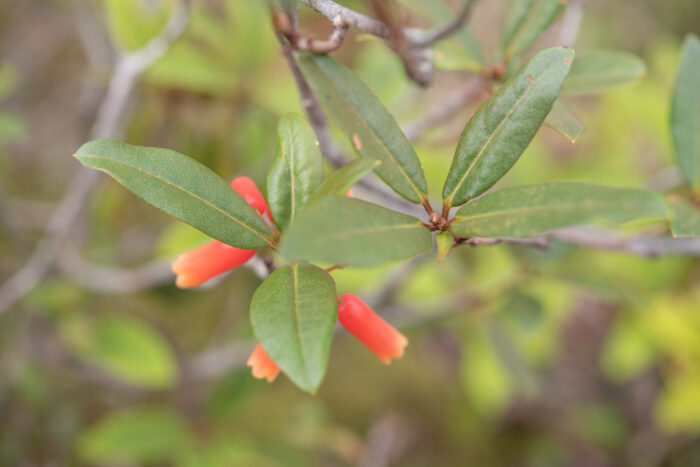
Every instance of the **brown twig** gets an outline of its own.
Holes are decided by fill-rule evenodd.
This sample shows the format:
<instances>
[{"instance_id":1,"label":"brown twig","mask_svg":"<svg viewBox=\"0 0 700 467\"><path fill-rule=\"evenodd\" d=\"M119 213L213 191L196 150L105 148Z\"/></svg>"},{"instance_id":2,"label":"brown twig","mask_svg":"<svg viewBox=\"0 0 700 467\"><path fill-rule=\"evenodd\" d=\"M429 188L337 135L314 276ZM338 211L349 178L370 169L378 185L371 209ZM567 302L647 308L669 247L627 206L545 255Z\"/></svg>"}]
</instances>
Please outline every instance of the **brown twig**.
<instances>
[{"instance_id":1,"label":"brown twig","mask_svg":"<svg viewBox=\"0 0 700 467\"><path fill-rule=\"evenodd\" d=\"M40 283L51 267L61 246L74 227L98 179L98 171L80 169L71 182L67 192L49 221L44 236L22 268L18 271L0 287L0 314L5 312L27 293ZM189 0L182 0L160 35L151 40L142 48L119 57L113 71L107 92L100 106L96 119L90 132L90 138L119 136L129 97L136 82L143 72L166 52L172 42L183 33L189 17Z\"/></svg>"}]
</instances>

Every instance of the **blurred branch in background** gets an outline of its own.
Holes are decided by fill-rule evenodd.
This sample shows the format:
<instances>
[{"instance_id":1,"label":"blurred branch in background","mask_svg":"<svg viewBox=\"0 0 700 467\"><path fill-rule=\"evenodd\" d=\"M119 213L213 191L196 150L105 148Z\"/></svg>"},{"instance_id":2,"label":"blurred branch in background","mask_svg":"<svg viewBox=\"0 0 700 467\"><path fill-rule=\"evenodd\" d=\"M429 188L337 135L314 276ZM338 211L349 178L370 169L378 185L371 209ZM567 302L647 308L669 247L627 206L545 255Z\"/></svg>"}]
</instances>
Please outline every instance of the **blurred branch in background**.
<instances>
[{"instance_id":1,"label":"blurred branch in background","mask_svg":"<svg viewBox=\"0 0 700 467\"><path fill-rule=\"evenodd\" d=\"M39 284L49 271L59 250L75 226L91 193L95 186L99 176L98 172L81 168L72 180L64 197L49 220L44 235L23 267L0 287L0 314L4 313L26 294ZM96 119L90 131L90 138L119 137L123 131L122 127L128 102L137 80L146 69L164 55L170 46L184 31L188 21L190 4L189 0L180 0L161 34L151 40L141 49L118 56L109 83L106 94L98 110Z\"/></svg>"}]
</instances>

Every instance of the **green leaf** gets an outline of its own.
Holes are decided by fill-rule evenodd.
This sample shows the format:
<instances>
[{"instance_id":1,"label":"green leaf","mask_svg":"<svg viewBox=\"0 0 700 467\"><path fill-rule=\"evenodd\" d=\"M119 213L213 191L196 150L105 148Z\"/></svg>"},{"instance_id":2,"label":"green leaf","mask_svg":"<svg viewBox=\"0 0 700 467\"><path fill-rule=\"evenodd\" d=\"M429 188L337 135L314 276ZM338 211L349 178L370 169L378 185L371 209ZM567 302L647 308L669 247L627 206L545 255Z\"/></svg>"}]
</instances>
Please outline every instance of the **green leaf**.
<instances>
[{"instance_id":1,"label":"green leaf","mask_svg":"<svg viewBox=\"0 0 700 467\"><path fill-rule=\"evenodd\" d=\"M503 41L504 54L506 59L516 56L530 47L551 24L564 9L567 0L515 0L509 11L504 30Z\"/></svg>"},{"instance_id":2,"label":"green leaf","mask_svg":"<svg viewBox=\"0 0 700 467\"><path fill-rule=\"evenodd\" d=\"M347 164L330 174L323 182L313 194L309 202L314 202L330 194L336 194L343 195L368 173L379 165L381 161L374 161L359 159Z\"/></svg>"},{"instance_id":3,"label":"green leaf","mask_svg":"<svg viewBox=\"0 0 700 467\"><path fill-rule=\"evenodd\" d=\"M443 198L447 206L460 205L486 191L508 171L524 151L549 113L569 70L574 54L573 49L551 48L537 53L525 66L478 109L463 131L443 189Z\"/></svg>"},{"instance_id":4,"label":"green leaf","mask_svg":"<svg viewBox=\"0 0 700 467\"><path fill-rule=\"evenodd\" d=\"M130 384L155 389L163 389L172 386L177 376L177 369L174 356L166 340L160 335L138 320L124 316L106 316L99 318L83 337L72 339L75 350L82 358L99 367L114 377Z\"/></svg>"},{"instance_id":5,"label":"green leaf","mask_svg":"<svg viewBox=\"0 0 700 467\"><path fill-rule=\"evenodd\" d=\"M449 232L439 232L436 236L437 256L438 262L442 263L446 257L453 245L453 238Z\"/></svg>"},{"instance_id":6,"label":"green leaf","mask_svg":"<svg viewBox=\"0 0 700 467\"><path fill-rule=\"evenodd\" d=\"M575 143L585 130L585 127L579 118L570 108L570 107L559 99L554 102L552 109L545 119L544 124L555 130L567 138L570 142Z\"/></svg>"},{"instance_id":7,"label":"green leaf","mask_svg":"<svg viewBox=\"0 0 700 467\"><path fill-rule=\"evenodd\" d=\"M671 210L672 214L671 223L671 229L674 237L686 237L691 236L700 237L700 210L690 202L684 201L671 203Z\"/></svg>"},{"instance_id":8,"label":"green leaf","mask_svg":"<svg viewBox=\"0 0 700 467\"><path fill-rule=\"evenodd\" d=\"M320 384L326 371L334 327L337 316L337 301L335 283L327 272L313 265L307 264L295 264L284 266L274 271L257 289L251 301L250 312L251 323L256 337L269 356L292 381L303 390L314 393Z\"/></svg>"},{"instance_id":9,"label":"green leaf","mask_svg":"<svg viewBox=\"0 0 700 467\"><path fill-rule=\"evenodd\" d=\"M392 116L365 84L356 77L352 71L329 56L306 53L297 53L296 57L300 66L311 87L326 110L350 139L355 149L362 158L383 162L375 170L378 176L403 198L415 203L421 203L427 196L427 187L421 164L415 151Z\"/></svg>"},{"instance_id":10,"label":"green leaf","mask_svg":"<svg viewBox=\"0 0 700 467\"><path fill-rule=\"evenodd\" d=\"M551 182L540 184L508 188L488 194L468 204L459 210L450 229L459 236L514 237L537 235L557 228L588 223L597 218L603 218L615 222L626 222L634 219L666 217L668 209L664 201L653 192L634 188L616 188L577 182Z\"/></svg>"},{"instance_id":11,"label":"green leaf","mask_svg":"<svg viewBox=\"0 0 700 467\"><path fill-rule=\"evenodd\" d=\"M585 94L598 93L634 82L642 78L646 72L646 67L643 61L634 55L625 52L610 50L596 50L582 53L576 57L569 74L562 88L562 93L573 94Z\"/></svg>"},{"instance_id":12,"label":"green leaf","mask_svg":"<svg viewBox=\"0 0 700 467\"><path fill-rule=\"evenodd\" d=\"M321 182L322 174L322 158L314 132L307 122L300 115L290 114L281 118L278 125L278 142L276 155L269 170L267 181L268 200L273 219L282 232L305 205Z\"/></svg>"},{"instance_id":13,"label":"green leaf","mask_svg":"<svg viewBox=\"0 0 700 467\"><path fill-rule=\"evenodd\" d=\"M682 172L688 182L698 190L700 190L700 41L695 35L689 35L684 42L672 103L671 114L671 126L676 154Z\"/></svg>"},{"instance_id":14,"label":"green leaf","mask_svg":"<svg viewBox=\"0 0 700 467\"><path fill-rule=\"evenodd\" d=\"M140 0L104 0L103 3L106 16L106 21L112 41L122 48L132 50L142 47L161 30L166 23L174 2L159 2L153 5L147 5Z\"/></svg>"},{"instance_id":15,"label":"green leaf","mask_svg":"<svg viewBox=\"0 0 700 467\"><path fill-rule=\"evenodd\" d=\"M161 463L175 457L178 450L187 440L187 429L184 422L179 415L169 409L142 408L126 410L110 414L81 434L78 443L79 454L83 461L93 464L126 465Z\"/></svg>"},{"instance_id":16,"label":"green leaf","mask_svg":"<svg viewBox=\"0 0 700 467\"><path fill-rule=\"evenodd\" d=\"M101 139L84 144L74 156L86 167L104 171L150 204L204 232L209 236L236 247L248 249L262 248L274 244L269 229L254 209L224 181L209 169L190 158L171 150L134 146L111 139Z\"/></svg>"},{"instance_id":17,"label":"green leaf","mask_svg":"<svg viewBox=\"0 0 700 467\"><path fill-rule=\"evenodd\" d=\"M307 207L290 227L283 239L280 249L281 254L289 260L305 260L347 265L371 266L383 262L404 259L423 253L430 253L432 246L432 239L428 229L422 226L418 219L363 201L336 195L330 195Z\"/></svg>"}]
</instances>

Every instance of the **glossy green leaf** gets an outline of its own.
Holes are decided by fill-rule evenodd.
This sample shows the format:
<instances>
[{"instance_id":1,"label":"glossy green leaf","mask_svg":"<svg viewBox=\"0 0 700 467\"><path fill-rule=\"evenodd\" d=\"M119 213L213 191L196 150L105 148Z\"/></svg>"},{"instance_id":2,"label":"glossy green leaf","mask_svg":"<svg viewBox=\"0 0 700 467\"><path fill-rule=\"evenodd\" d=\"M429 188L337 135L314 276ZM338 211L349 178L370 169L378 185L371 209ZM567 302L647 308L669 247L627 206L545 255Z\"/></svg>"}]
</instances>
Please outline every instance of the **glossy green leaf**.
<instances>
[{"instance_id":1,"label":"glossy green leaf","mask_svg":"<svg viewBox=\"0 0 700 467\"><path fill-rule=\"evenodd\" d=\"M174 355L166 340L152 329L136 319L123 316L105 316L98 319L85 335L80 339L73 339L73 347L82 358L120 380L133 385L156 389L169 388L177 379L177 368Z\"/></svg>"},{"instance_id":2,"label":"glossy green leaf","mask_svg":"<svg viewBox=\"0 0 700 467\"><path fill-rule=\"evenodd\" d=\"M299 65L312 88L325 109L350 139L355 150L365 159L382 161L375 171L379 177L401 196L414 203L421 203L427 196L427 187L421 164L415 151L392 116L365 84L356 77L352 71L329 56L309 53L296 53Z\"/></svg>"},{"instance_id":3,"label":"glossy green leaf","mask_svg":"<svg viewBox=\"0 0 700 467\"><path fill-rule=\"evenodd\" d=\"M449 232L440 232L436 234L437 258L439 263L442 263L446 257L453 245L453 238Z\"/></svg>"},{"instance_id":4,"label":"glossy green leaf","mask_svg":"<svg viewBox=\"0 0 700 467\"><path fill-rule=\"evenodd\" d=\"M251 301L250 318L255 335L268 355L293 382L302 389L311 393L315 392L322 380L326 370L337 312L337 301L335 283L326 271L310 264L295 264L284 266L274 271L257 289Z\"/></svg>"},{"instance_id":5,"label":"glossy green leaf","mask_svg":"<svg viewBox=\"0 0 700 467\"><path fill-rule=\"evenodd\" d=\"M596 50L582 53L576 57L569 74L562 88L562 93L575 94L583 94L598 93L634 82L642 78L646 72L646 67L643 61L634 55L622 51L606 50Z\"/></svg>"},{"instance_id":6,"label":"glossy green leaf","mask_svg":"<svg viewBox=\"0 0 700 467\"><path fill-rule=\"evenodd\" d=\"M691 203L686 201L682 201L671 204L671 209L672 213L671 220L671 229L674 237L686 237L691 236L700 237L700 209L696 207Z\"/></svg>"},{"instance_id":7,"label":"glossy green leaf","mask_svg":"<svg viewBox=\"0 0 700 467\"><path fill-rule=\"evenodd\" d=\"M624 222L636 219L666 217L668 208L665 203L657 194L643 189L629 188L616 188L577 182L551 182L540 184L508 188L487 194L461 208L457 213L455 220L451 225L451 230L459 236L516 237L536 235L558 228L588 223L598 218L603 218L613 222Z\"/></svg>"},{"instance_id":8,"label":"glossy green leaf","mask_svg":"<svg viewBox=\"0 0 700 467\"><path fill-rule=\"evenodd\" d=\"M671 114L671 126L676 154L682 173L688 182L697 189L700 189L700 41L695 35L689 35L684 42L672 103Z\"/></svg>"},{"instance_id":9,"label":"glossy green leaf","mask_svg":"<svg viewBox=\"0 0 700 467\"><path fill-rule=\"evenodd\" d=\"M291 260L302 260L365 266L374 265L383 262L404 259L423 253L430 253L432 246L432 239L428 229L423 227L418 219L363 201L336 195L330 195L307 207L290 227L284 237L280 249L281 254Z\"/></svg>"},{"instance_id":10,"label":"glossy green leaf","mask_svg":"<svg viewBox=\"0 0 700 467\"><path fill-rule=\"evenodd\" d=\"M322 174L322 158L313 129L300 115L290 114L281 118L278 125L278 142L276 155L272 163L268 174L267 185L268 200L273 219L282 232L306 204L313 193L321 182Z\"/></svg>"},{"instance_id":11,"label":"glossy green leaf","mask_svg":"<svg viewBox=\"0 0 700 467\"><path fill-rule=\"evenodd\" d=\"M566 0L515 0L510 8L504 29L503 38L503 46L504 54L507 59L518 55L530 47L551 24L563 10L566 4Z\"/></svg>"},{"instance_id":12,"label":"glossy green leaf","mask_svg":"<svg viewBox=\"0 0 700 467\"><path fill-rule=\"evenodd\" d=\"M263 220L251 206L224 181L208 168L188 157L167 149L134 146L111 139L101 139L84 144L74 156L86 167L104 171L150 204L204 232L209 236L236 247L248 249L262 248L272 244L271 233Z\"/></svg>"},{"instance_id":13,"label":"glossy green leaf","mask_svg":"<svg viewBox=\"0 0 700 467\"><path fill-rule=\"evenodd\" d=\"M484 192L503 176L517 160L533 138L550 111L569 70L574 54L573 50L561 48L550 48L537 53L525 66L478 109L465 128L460 138L454 158L443 189L443 199L448 206L460 205Z\"/></svg>"},{"instance_id":14,"label":"glossy green leaf","mask_svg":"<svg viewBox=\"0 0 700 467\"><path fill-rule=\"evenodd\" d=\"M85 461L93 465L143 465L157 462L161 464L175 457L179 449L188 438L186 425L180 416L171 410L151 408L125 410L110 414L81 434L77 444L80 457Z\"/></svg>"},{"instance_id":15,"label":"glossy green leaf","mask_svg":"<svg viewBox=\"0 0 700 467\"><path fill-rule=\"evenodd\" d=\"M575 143L585 131L585 127L583 123L567 104L558 99L554 103L552 109L545 120L543 124L555 130L568 139L570 142Z\"/></svg>"},{"instance_id":16,"label":"glossy green leaf","mask_svg":"<svg viewBox=\"0 0 700 467\"><path fill-rule=\"evenodd\" d=\"M330 174L323 182L313 194L309 202L314 202L330 194L344 194L368 173L377 167L381 163L378 161L359 159L347 164Z\"/></svg>"}]
</instances>

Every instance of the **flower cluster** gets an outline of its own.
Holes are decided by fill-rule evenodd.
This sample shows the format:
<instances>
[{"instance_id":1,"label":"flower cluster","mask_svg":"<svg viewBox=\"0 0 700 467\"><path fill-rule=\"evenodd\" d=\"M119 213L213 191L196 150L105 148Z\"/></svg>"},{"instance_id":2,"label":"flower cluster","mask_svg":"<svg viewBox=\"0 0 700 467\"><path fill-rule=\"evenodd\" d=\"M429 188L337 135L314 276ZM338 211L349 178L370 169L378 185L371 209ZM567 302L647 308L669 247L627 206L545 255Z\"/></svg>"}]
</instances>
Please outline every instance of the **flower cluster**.
<instances>
[{"instance_id":1,"label":"flower cluster","mask_svg":"<svg viewBox=\"0 0 700 467\"><path fill-rule=\"evenodd\" d=\"M393 358L401 358L408 341L406 337L376 314L368 305L355 295L347 293L338 298L338 319L342 326L359 340L383 362L388 365ZM254 256L257 251L237 248L215 240L179 256L172 264L172 269L176 276L176 286L183 288L191 288L196 287L218 275L244 264ZM249 177L237 177L231 183L231 187L264 217L272 221L268 204L254 182ZM273 382L281 370L264 350L259 342L246 362L251 367L253 377ZM347 191L346 196L351 196L351 191Z\"/></svg>"}]
</instances>

